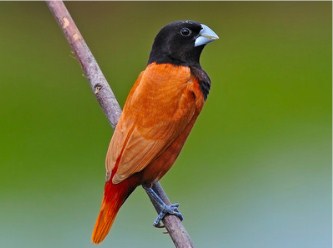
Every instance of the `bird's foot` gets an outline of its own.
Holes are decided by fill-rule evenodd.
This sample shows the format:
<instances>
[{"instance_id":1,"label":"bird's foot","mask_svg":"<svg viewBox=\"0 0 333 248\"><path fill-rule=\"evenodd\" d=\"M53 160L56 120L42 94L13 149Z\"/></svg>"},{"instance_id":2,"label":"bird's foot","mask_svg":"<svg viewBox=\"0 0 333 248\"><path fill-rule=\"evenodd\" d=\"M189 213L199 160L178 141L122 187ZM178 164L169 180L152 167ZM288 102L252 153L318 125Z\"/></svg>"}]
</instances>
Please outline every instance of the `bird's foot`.
<instances>
[{"instance_id":1,"label":"bird's foot","mask_svg":"<svg viewBox=\"0 0 333 248\"><path fill-rule=\"evenodd\" d=\"M160 211L158 215L153 224L155 227L159 228L163 228L164 226L161 222L167 214L174 215L178 217L181 221L184 219L182 215L178 209L179 205L178 203L167 205L151 187L147 187L143 186L145 190L147 193L151 198L158 206L160 210Z\"/></svg>"},{"instance_id":2,"label":"bird's foot","mask_svg":"<svg viewBox=\"0 0 333 248\"><path fill-rule=\"evenodd\" d=\"M163 228L164 226L161 222L167 214L174 215L178 217L181 221L184 219L183 216L178 209L179 205L178 203L177 203L169 205L165 204L164 204L159 214L155 220L153 224L155 228L156 227L159 228Z\"/></svg>"}]
</instances>

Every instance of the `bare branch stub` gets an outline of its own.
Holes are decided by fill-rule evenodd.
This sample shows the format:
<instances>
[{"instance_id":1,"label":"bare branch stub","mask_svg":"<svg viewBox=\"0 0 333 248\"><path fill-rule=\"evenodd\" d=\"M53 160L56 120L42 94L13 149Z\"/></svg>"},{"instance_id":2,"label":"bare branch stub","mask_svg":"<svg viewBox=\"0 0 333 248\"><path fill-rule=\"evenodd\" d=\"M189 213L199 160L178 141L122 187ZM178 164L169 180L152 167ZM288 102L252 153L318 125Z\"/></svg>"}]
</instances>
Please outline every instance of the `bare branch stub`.
<instances>
[{"instance_id":1,"label":"bare branch stub","mask_svg":"<svg viewBox=\"0 0 333 248\"><path fill-rule=\"evenodd\" d=\"M121 108L113 92L98 65L75 23L71 17L67 9L62 1L46 1L49 8L63 32L76 57L80 63L85 75L88 80L92 90L109 121L114 129L121 114ZM194 247L190 237L180 220L175 215L169 215L164 218L163 222L169 234L177 248L190 248ZM153 186L154 189L165 202L165 203L170 204L169 200L163 189L159 183L155 183ZM159 211L158 207L154 205L155 209Z\"/></svg>"}]
</instances>

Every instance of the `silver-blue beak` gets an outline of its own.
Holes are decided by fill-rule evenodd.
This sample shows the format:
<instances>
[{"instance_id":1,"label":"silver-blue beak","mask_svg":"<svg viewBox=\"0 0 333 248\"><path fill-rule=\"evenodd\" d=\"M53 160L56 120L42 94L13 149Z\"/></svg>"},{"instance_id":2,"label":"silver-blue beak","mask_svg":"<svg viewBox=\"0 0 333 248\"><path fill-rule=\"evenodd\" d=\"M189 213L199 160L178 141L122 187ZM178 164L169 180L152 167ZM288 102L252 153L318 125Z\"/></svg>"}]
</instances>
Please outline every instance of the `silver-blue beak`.
<instances>
[{"instance_id":1,"label":"silver-blue beak","mask_svg":"<svg viewBox=\"0 0 333 248\"><path fill-rule=\"evenodd\" d=\"M207 26L203 24L201 24L202 28L200 32L198 37L196 39L194 45L195 47L204 45L213 41L219 39L219 38L215 32Z\"/></svg>"}]
</instances>

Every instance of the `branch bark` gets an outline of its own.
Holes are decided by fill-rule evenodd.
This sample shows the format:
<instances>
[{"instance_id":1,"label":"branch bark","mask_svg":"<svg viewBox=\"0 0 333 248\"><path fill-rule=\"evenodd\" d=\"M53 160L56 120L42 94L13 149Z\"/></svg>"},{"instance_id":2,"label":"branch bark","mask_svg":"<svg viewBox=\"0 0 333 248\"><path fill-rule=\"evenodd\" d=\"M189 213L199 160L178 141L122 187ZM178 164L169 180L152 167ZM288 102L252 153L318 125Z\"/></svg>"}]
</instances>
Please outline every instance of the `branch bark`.
<instances>
[{"instance_id":1,"label":"branch bark","mask_svg":"<svg viewBox=\"0 0 333 248\"><path fill-rule=\"evenodd\" d=\"M91 88L95 95L107 118L113 128L115 127L121 114L121 108L113 92L103 74L95 59L83 38L75 23L71 17L67 9L62 1L46 1L49 8L63 32L75 55L81 65L85 75L88 79ZM188 233L177 216L169 215L164 218L163 223L176 247L179 248L190 248L194 247L190 237ZM170 204L170 202L160 183L154 183L153 188L166 204ZM151 200L157 212L159 212L159 208L151 198Z\"/></svg>"}]
</instances>

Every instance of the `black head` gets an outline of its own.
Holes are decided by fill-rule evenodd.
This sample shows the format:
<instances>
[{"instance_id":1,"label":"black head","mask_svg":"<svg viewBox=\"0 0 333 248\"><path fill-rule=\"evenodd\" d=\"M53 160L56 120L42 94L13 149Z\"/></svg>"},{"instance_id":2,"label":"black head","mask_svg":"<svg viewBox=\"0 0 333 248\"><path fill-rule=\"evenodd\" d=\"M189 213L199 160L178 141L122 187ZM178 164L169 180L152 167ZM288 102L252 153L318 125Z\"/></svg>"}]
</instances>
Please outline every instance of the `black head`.
<instances>
[{"instance_id":1,"label":"black head","mask_svg":"<svg viewBox=\"0 0 333 248\"><path fill-rule=\"evenodd\" d=\"M199 65L199 60L202 50L206 44L214 40L218 39L218 36L207 26L194 21L175 21L163 27L155 38L150 55L148 63L149 64L153 62L160 63L170 63L178 65Z\"/></svg>"}]
</instances>

